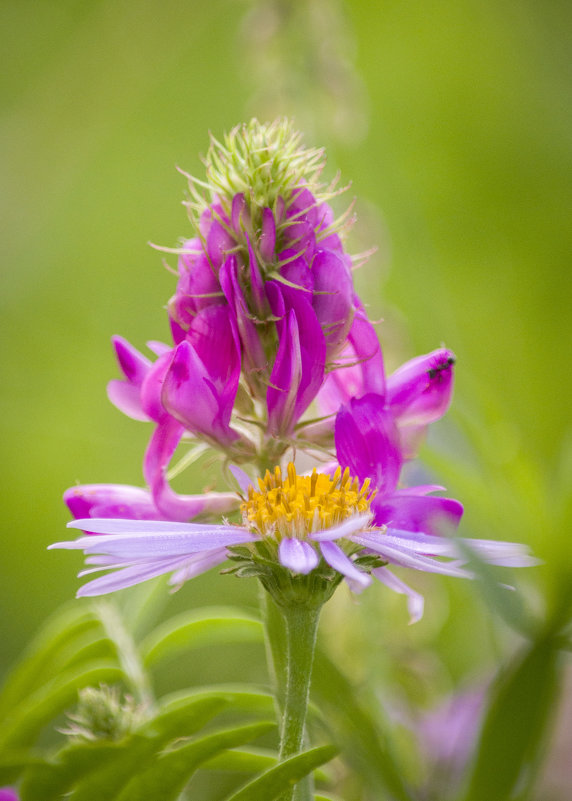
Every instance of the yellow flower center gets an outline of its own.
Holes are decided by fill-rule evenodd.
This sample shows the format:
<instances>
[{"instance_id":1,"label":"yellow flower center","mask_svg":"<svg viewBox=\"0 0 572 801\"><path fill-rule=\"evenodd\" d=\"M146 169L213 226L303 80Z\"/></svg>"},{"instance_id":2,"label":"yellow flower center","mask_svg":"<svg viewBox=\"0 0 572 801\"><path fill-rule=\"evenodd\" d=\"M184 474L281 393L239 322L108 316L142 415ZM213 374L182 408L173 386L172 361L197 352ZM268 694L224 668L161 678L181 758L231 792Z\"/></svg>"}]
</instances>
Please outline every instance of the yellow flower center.
<instances>
[{"instance_id":1,"label":"yellow flower center","mask_svg":"<svg viewBox=\"0 0 572 801\"><path fill-rule=\"evenodd\" d=\"M366 479L361 486L357 478L351 478L348 467L342 472L339 466L332 477L314 470L310 476L297 475L294 465L289 462L286 475L283 479L280 467L276 467L273 473L267 470L264 479L258 478L259 492L250 485L247 499L241 505L244 524L253 526L263 534L270 533L280 539L284 536L301 538L310 533L332 527L351 516L368 511L375 492L369 492L370 480Z\"/></svg>"}]
</instances>

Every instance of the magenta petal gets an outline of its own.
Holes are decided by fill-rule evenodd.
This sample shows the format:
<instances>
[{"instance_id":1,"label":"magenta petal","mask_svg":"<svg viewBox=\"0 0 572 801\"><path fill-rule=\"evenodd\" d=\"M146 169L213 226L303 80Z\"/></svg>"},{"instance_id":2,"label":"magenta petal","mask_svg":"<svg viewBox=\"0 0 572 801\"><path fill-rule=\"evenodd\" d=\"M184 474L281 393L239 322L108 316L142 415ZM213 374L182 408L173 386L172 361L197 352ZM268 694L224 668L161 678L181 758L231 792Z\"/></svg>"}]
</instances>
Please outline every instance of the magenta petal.
<instances>
[{"instance_id":1,"label":"magenta petal","mask_svg":"<svg viewBox=\"0 0 572 801\"><path fill-rule=\"evenodd\" d=\"M165 378L175 351L170 349L157 359L148 373L143 382L141 389L141 405L143 410L148 416L148 417L156 422L160 422L165 420L167 416L166 412L161 401L161 395Z\"/></svg>"},{"instance_id":2,"label":"magenta petal","mask_svg":"<svg viewBox=\"0 0 572 801\"><path fill-rule=\"evenodd\" d=\"M276 226L273 211L269 208L262 209L262 228L259 243L260 254L263 260L268 263L273 262L275 257L276 235Z\"/></svg>"},{"instance_id":3,"label":"magenta petal","mask_svg":"<svg viewBox=\"0 0 572 801\"><path fill-rule=\"evenodd\" d=\"M151 361L144 356L126 340L119 336L113 336L112 341L120 367L125 376L128 381L137 385L141 384L151 366Z\"/></svg>"},{"instance_id":4,"label":"magenta petal","mask_svg":"<svg viewBox=\"0 0 572 801\"><path fill-rule=\"evenodd\" d=\"M312 271L314 279L313 307L326 339L328 356L336 351L345 340L352 324L353 316L353 286L352 279L343 260L333 252L325 250L321 250L316 253L312 262Z\"/></svg>"},{"instance_id":5,"label":"magenta petal","mask_svg":"<svg viewBox=\"0 0 572 801\"><path fill-rule=\"evenodd\" d=\"M453 387L453 367L455 360L453 353L446 349L440 349L408 361L392 374L387 381L387 401L395 416L399 418L400 423L408 425L426 425L442 417L450 405Z\"/></svg>"},{"instance_id":6,"label":"magenta petal","mask_svg":"<svg viewBox=\"0 0 572 801\"><path fill-rule=\"evenodd\" d=\"M293 538L285 538L280 542L279 549L279 559L282 565L297 573L303 574L307 574L313 570L319 563L319 558L313 547L307 542Z\"/></svg>"},{"instance_id":7,"label":"magenta petal","mask_svg":"<svg viewBox=\"0 0 572 801\"><path fill-rule=\"evenodd\" d=\"M228 251L232 250L236 245L235 241L221 224L221 223L214 219L208 231L206 245L209 259L212 265L217 269L219 268L226 257Z\"/></svg>"},{"instance_id":8,"label":"magenta petal","mask_svg":"<svg viewBox=\"0 0 572 801\"><path fill-rule=\"evenodd\" d=\"M220 278L222 289L231 309L233 310L241 343L244 360L244 366L247 371L264 369L266 362L266 356L258 332L248 308L238 277L237 271L238 267L236 257L231 255L223 264L220 271Z\"/></svg>"},{"instance_id":9,"label":"magenta petal","mask_svg":"<svg viewBox=\"0 0 572 801\"><path fill-rule=\"evenodd\" d=\"M149 420L148 416L142 408L140 395L142 383L151 369L151 362L122 337L114 336L112 342L119 365L125 377L125 381L115 379L109 382L107 389L109 399L119 409L128 416L138 420Z\"/></svg>"},{"instance_id":10,"label":"magenta petal","mask_svg":"<svg viewBox=\"0 0 572 801\"><path fill-rule=\"evenodd\" d=\"M103 484L73 486L64 493L64 501L75 518L85 518L89 517L100 518L123 518L157 520L160 516L149 492L141 488L125 485Z\"/></svg>"},{"instance_id":11,"label":"magenta petal","mask_svg":"<svg viewBox=\"0 0 572 801\"><path fill-rule=\"evenodd\" d=\"M407 596L407 604L410 617L410 624L416 623L422 618L424 610L424 600L423 596L412 589L409 586L399 579L385 567L381 567L372 570L372 574L381 582L394 591Z\"/></svg>"},{"instance_id":12,"label":"magenta petal","mask_svg":"<svg viewBox=\"0 0 572 801\"><path fill-rule=\"evenodd\" d=\"M238 193L233 196L231 207L231 225L234 231L238 234L250 229L250 218L245 197L243 193Z\"/></svg>"},{"instance_id":13,"label":"magenta petal","mask_svg":"<svg viewBox=\"0 0 572 801\"><path fill-rule=\"evenodd\" d=\"M383 356L376 332L358 301L354 297L354 303L357 307L348 336L348 342L336 359L336 369L329 374L318 396L319 407L323 414L336 413L342 404L348 403L351 398L359 398L368 393L375 393L385 398L385 384Z\"/></svg>"},{"instance_id":14,"label":"magenta petal","mask_svg":"<svg viewBox=\"0 0 572 801\"><path fill-rule=\"evenodd\" d=\"M264 285L256 257L250 239L247 233L246 237L249 257L249 267L250 289L255 312L260 318L264 318L268 313L268 304Z\"/></svg>"},{"instance_id":15,"label":"magenta petal","mask_svg":"<svg viewBox=\"0 0 572 801\"><path fill-rule=\"evenodd\" d=\"M208 333L198 339L196 349L187 340L178 345L164 380L161 398L165 409L184 426L194 433L208 436L223 445L229 444L239 436L228 426L237 389L240 364L233 335L223 328L217 331L214 327ZM204 310L195 319L206 313L218 312L223 307L211 307ZM216 365L215 360L217 333L218 339L220 363ZM235 350L231 357L228 339L232 338ZM199 347L202 351L204 359L198 354Z\"/></svg>"},{"instance_id":16,"label":"magenta petal","mask_svg":"<svg viewBox=\"0 0 572 801\"><path fill-rule=\"evenodd\" d=\"M401 530L420 531L434 535L438 535L458 526L463 510L462 504L453 499L432 496L412 495L402 494L393 494L389 497L377 496L373 499L372 507L375 525L380 526L384 525Z\"/></svg>"},{"instance_id":17,"label":"magenta petal","mask_svg":"<svg viewBox=\"0 0 572 801\"><path fill-rule=\"evenodd\" d=\"M336 451L339 463L344 468L349 466L351 474L356 476L362 481L369 477L381 496L393 492L398 482L402 461L398 433L392 417L385 409L383 399L380 395L369 394L360 399L352 399L347 406L342 406L336 417L335 428L335 437Z\"/></svg>"},{"instance_id":18,"label":"magenta petal","mask_svg":"<svg viewBox=\"0 0 572 801\"><path fill-rule=\"evenodd\" d=\"M147 421L151 418L142 410L141 401L141 389L137 386L117 379L113 379L107 383L107 394L109 399L112 404L127 416L133 419L141 421Z\"/></svg>"},{"instance_id":19,"label":"magenta petal","mask_svg":"<svg viewBox=\"0 0 572 801\"><path fill-rule=\"evenodd\" d=\"M269 432L280 435L290 433L295 421L295 409L296 399L301 379L301 355L298 325L294 312L290 311L283 327L274 364L270 378L270 383L267 391L268 425Z\"/></svg>"},{"instance_id":20,"label":"magenta petal","mask_svg":"<svg viewBox=\"0 0 572 801\"><path fill-rule=\"evenodd\" d=\"M320 543L320 548L325 561L338 572L345 576L353 591L359 592L370 584L372 580L369 575L360 571L339 547L333 542L324 541Z\"/></svg>"}]
</instances>

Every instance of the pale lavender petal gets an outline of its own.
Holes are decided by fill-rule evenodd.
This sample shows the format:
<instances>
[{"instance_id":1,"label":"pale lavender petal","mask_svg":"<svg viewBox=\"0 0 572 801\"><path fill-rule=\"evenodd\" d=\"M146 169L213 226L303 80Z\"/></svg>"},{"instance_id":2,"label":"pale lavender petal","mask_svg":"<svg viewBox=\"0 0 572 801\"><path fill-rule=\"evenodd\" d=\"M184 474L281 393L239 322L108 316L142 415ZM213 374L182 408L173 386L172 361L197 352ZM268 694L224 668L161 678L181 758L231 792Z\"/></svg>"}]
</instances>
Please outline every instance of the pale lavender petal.
<instances>
[{"instance_id":1,"label":"pale lavender petal","mask_svg":"<svg viewBox=\"0 0 572 801\"><path fill-rule=\"evenodd\" d=\"M398 578L385 567L372 569L372 574L381 582L394 591L407 596L407 605L410 617L410 624L416 623L422 618L424 609L424 599L422 595L415 591Z\"/></svg>"},{"instance_id":2,"label":"pale lavender petal","mask_svg":"<svg viewBox=\"0 0 572 801\"><path fill-rule=\"evenodd\" d=\"M207 550L255 541L257 537L245 529L235 526L213 526L203 525L202 531L172 532L160 530L156 533L147 530L142 533L131 533L94 536L88 536L72 542L55 543L48 548L80 549L89 554L107 554L122 559L134 560L160 558L173 558L192 554Z\"/></svg>"},{"instance_id":3,"label":"pale lavender petal","mask_svg":"<svg viewBox=\"0 0 572 801\"><path fill-rule=\"evenodd\" d=\"M497 566L516 567L529 567L541 565L542 561L533 556L527 546L519 543L499 541L475 539L462 539L461 542L471 550L473 550L479 558L485 561L489 564ZM458 548L457 555L463 557L463 553Z\"/></svg>"},{"instance_id":4,"label":"pale lavender petal","mask_svg":"<svg viewBox=\"0 0 572 801\"><path fill-rule=\"evenodd\" d=\"M371 520L371 515L367 514L363 514L352 517L333 527L310 534L311 539L318 542L325 541L333 541L340 538L352 535L367 528Z\"/></svg>"},{"instance_id":5,"label":"pale lavender petal","mask_svg":"<svg viewBox=\"0 0 572 801\"><path fill-rule=\"evenodd\" d=\"M147 561L131 566L119 569L89 582L78 590L77 597L92 597L112 592L135 585L184 566L185 559L179 558L159 559Z\"/></svg>"},{"instance_id":6,"label":"pale lavender petal","mask_svg":"<svg viewBox=\"0 0 572 801\"><path fill-rule=\"evenodd\" d=\"M327 563L350 581L352 582L352 589L356 590L356 588L362 589L368 586L372 580L369 575L360 571L339 547L333 542L324 541L320 543L320 548L323 556Z\"/></svg>"},{"instance_id":7,"label":"pale lavender petal","mask_svg":"<svg viewBox=\"0 0 572 801\"><path fill-rule=\"evenodd\" d=\"M459 562L444 562L413 552L402 544L391 544L382 537L378 539L365 535L354 535L351 540L376 553L389 562L421 571L466 578L474 578L473 574L461 567Z\"/></svg>"},{"instance_id":8,"label":"pale lavender petal","mask_svg":"<svg viewBox=\"0 0 572 801\"><path fill-rule=\"evenodd\" d=\"M206 524L168 521L162 520L157 521L145 520L97 518L90 518L81 520L68 521L67 528L82 529L87 522L92 527L94 532L102 535L139 534L176 533L174 534L198 533L216 530L231 531L244 530L238 527L229 525L225 526L213 524Z\"/></svg>"},{"instance_id":9,"label":"pale lavender petal","mask_svg":"<svg viewBox=\"0 0 572 801\"><path fill-rule=\"evenodd\" d=\"M381 498L396 488L402 463L399 438L396 426L391 415L385 408L383 396L369 393L362 398L350 400L349 404L341 407L336 417L335 428L335 436L336 452L339 463L342 467L349 467L351 474L356 476L362 481L370 477Z\"/></svg>"},{"instance_id":10,"label":"pale lavender petal","mask_svg":"<svg viewBox=\"0 0 572 801\"><path fill-rule=\"evenodd\" d=\"M293 538L285 538L280 542L279 549L279 559L282 565L297 573L303 574L307 574L313 570L319 563L319 558L313 547L307 542Z\"/></svg>"},{"instance_id":11,"label":"pale lavender petal","mask_svg":"<svg viewBox=\"0 0 572 801\"><path fill-rule=\"evenodd\" d=\"M244 494L247 494L249 487L254 487L252 480L250 478L246 472L236 465L229 465L229 469L231 473L236 481L239 487Z\"/></svg>"},{"instance_id":12,"label":"pale lavender petal","mask_svg":"<svg viewBox=\"0 0 572 801\"><path fill-rule=\"evenodd\" d=\"M169 585L177 586L207 571L213 567L223 562L227 559L227 552L226 548L220 548L191 557L184 566L175 571L169 579Z\"/></svg>"}]
</instances>

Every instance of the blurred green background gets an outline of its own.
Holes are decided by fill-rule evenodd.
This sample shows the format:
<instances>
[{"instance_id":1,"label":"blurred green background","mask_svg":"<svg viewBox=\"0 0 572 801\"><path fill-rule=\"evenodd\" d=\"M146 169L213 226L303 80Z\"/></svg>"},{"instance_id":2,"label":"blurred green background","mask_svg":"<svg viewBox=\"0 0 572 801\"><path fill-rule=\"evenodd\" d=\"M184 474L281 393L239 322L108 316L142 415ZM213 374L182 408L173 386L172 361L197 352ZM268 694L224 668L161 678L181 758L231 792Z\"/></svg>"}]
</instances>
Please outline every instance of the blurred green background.
<instances>
[{"instance_id":1,"label":"blurred green background","mask_svg":"<svg viewBox=\"0 0 572 801\"><path fill-rule=\"evenodd\" d=\"M357 199L358 222L349 244L352 251L380 248L356 279L374 317L384 317L380 330L389 366L445 343L458 357L456 398L448 420L435 427L425 452L427 466L467 505L463 534L527 541L546 564L518 579L537 614L546 614L570 583L571 392L572 118L571 4L548 0L424 0L256 2L155 0L3 0L0 6L3 265L2 272L2 415L1 675L51 610L74 595L79 558L44 548L62 537L68 516L59 497L74 482L141 483L141 459L150 429L124 417L106 400L105 383L117 374L108 338L117 332L141 348L147 340L168 338L165 306L175 282L147 241L173 246L192 231L181 204L186 186L175 165L200 176L209 130L218 135L249 116L294 115L310 144L327 146L329 178L339 169ZM422 576L410 582L427 594L426 619L409 630L402 600L376 587L357 605L340 593L324 619L323 633L336 632L335 653L360 681L372 676L438 694L461 682L482 678L519 639L504 624L493 622L475 586ZM170 610L216 601L256 604L255 587L213 573L187 586L170 601Z\"/></svg>"}]
</instances>

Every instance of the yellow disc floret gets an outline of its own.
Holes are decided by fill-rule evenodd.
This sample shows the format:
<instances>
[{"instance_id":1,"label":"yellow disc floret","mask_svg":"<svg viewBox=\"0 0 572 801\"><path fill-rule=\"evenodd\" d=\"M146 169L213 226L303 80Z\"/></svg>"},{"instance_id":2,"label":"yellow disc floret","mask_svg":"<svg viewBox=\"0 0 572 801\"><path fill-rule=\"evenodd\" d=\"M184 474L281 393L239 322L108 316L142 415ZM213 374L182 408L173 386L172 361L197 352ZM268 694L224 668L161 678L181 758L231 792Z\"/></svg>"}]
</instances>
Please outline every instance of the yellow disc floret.
<instances>
[{"instance_id":1,"label":"yellow disc floret","mask_svg":"<svg viewBox=\"0 0 572 801\"><path fill-rule=\"evenodd\" d=\"M311 475L301 476L297 474L293 463L288 463L287 475L283 477L279 466L272 473L267 470L264 479L258 478L259 492L250 485L247 499L241 505L244 524L253 526L263 534L271 534L280 539L284 536L301 538L312 532L332 527L351 516L368 512L375 492L369 492L370 480L366 479L360 487L359 479L351 477L348 467L343 472L339 466L332 477L314 470Z\"/></svg>"}]
</instances>

